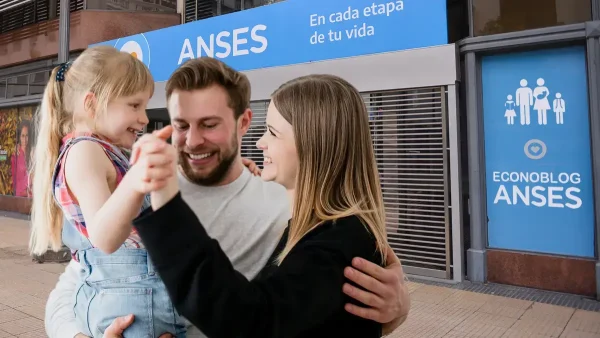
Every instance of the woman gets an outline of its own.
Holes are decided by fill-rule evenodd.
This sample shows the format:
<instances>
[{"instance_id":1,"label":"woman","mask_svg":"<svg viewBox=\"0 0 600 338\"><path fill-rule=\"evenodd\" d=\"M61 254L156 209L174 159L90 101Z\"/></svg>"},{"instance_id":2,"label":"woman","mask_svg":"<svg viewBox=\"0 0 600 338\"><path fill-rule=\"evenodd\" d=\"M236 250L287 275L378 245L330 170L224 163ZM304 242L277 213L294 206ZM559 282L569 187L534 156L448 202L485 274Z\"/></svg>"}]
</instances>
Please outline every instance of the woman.
<instances>
[{"instance_id":1,"label":"woman","mask_svg":"<svg viewBox=\"0 0 600 338\"><path fill-rule=\"evenodd\" d=\"M328 75L312 75L293 80L285 84L274 93L267 115L267 132L256 144L264 153L263 179L277 182L287 188L292 206L292 218L272 258L272 264L251 282L235 271L216 241L209 238L196 216L181 198L175 174L176 152L156 138L148 137L138 142L133 159L136 165L154 164L133 188L141 194L152 190L152 212L136 220L135 224L163 280L178 311L209 337L381 337L381 324L351 315L344 310L344 304L353 301L340 291L345 281L343 270L357 256L382 265L382 252L387 246L383 203L366 110L359 92L347 82L337 77Z\"/></svg>"},{"instance_id":2,"label":"woman","mask_svg":"<svg viewBox=\"0 0 600 338\"><path fill-rule=\"evenodd\" d=\"M29 121L25 120L19 124L17 136L17 152L12 156L11 160L13 183L13 189L15 196L24 197L32 197L29 190L28 171L28 167L31 151L30 134L31 130Z\"/></svg>"}]
</instances>

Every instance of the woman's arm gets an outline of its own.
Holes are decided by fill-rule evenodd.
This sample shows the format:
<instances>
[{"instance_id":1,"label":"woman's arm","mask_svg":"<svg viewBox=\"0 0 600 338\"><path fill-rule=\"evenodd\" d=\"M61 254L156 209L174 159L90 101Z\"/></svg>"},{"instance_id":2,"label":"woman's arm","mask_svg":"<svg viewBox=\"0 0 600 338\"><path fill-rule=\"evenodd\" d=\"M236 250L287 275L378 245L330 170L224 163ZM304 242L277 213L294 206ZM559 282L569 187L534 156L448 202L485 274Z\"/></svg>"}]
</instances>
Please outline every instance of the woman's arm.
<instances>
[{"instance_id":1,"label":"woman's arm","mask_svg":"<svg viewBox=\"0 0 600 338\"><path fill-rule=\"evenodd\" d=\"M68 154L65 165L65 174L70 191L76 198L86 221L86 226L89 238L93 245L106 253L112 253L120 247L131 233L132 228L131 221L139 214L144 196L136 192L128 186L128 179L130 175L126 174L123 180L111 194L107 178L110 173L116 170L100 145L91 141L81 141L72 146Z\"/></svg>"},{"instance_id":2,"label":"woman's arm","mask_svg":"<svg viewBox=\"0 0 600 338\"><path fill-rule=\"evenodd\" d=\"M350 227L341 225L331 228L338 232L327 237L319 237L318 241L308 241L296 247L272 276L265 280L249 281L234 269L228 258L222 251L217 242L209 237L193 212L178 194L153 213L134 222L178 311L209 337L259 337L263 338L293 336L321 322L344 305L344 297L341 291L344 281L343 270L350 262L356 252L345 254L340 246L360 247L364 243L366 255L373 254L375 245L362 224ZM349 228L358 229L348 232Z\"/></svg>"}]
</instances>

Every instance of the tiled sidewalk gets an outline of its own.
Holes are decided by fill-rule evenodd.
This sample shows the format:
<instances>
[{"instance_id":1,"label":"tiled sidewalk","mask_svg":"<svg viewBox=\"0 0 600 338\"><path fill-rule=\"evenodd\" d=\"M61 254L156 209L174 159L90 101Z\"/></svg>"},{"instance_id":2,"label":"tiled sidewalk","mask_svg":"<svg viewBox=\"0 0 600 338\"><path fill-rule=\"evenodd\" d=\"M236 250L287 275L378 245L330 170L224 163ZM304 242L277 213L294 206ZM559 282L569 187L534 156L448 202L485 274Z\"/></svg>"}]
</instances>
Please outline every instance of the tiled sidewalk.
<instances>
[{"instance_id":1,"label":"tiled sidewalk","mask_svg":"<svg viewBox=\"0 0 600 338\"><path fill-rule=\"evenodd\" d=\"M405 337L451 337L455 338L470 337L533 337L538 338L547 337L600 338L600 313L538 303L416 283L410 283L412 302L411 314L405 324L390 336L394 338ZM39 264L32 262L27 253L26 246L28 239L28 226L26 221L0 216L0 338L11 337L26 337L39 338L46 337L43 328L44 305L48 294L54 286L60 273L64 270L64 265L51 263Z\"/></svg>"}]
</instances>

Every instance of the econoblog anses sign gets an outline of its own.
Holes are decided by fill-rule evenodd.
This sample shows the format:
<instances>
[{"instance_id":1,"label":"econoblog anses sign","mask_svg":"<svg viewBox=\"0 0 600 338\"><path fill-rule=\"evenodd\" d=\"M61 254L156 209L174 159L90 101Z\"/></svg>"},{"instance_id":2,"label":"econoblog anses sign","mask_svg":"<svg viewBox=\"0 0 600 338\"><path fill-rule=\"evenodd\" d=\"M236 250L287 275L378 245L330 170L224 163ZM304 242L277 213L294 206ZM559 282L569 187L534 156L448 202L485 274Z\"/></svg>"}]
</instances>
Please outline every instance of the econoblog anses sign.
<instances>
[{"instance_id":1,"label":"econoblog anses sign","mask_svg":"<svg viewBox=\"0 0 600 338\"><path fill-rule=\"evenodd\" d=\"M134 54L149 67L156 81L165 81L176 68L187 60L206 56L218 58L240 71L310 62L447 44L446 0L288 0L282 2L136 35L100 43Z\"/></svg>"},{"instance_id":2,"label":"econoblog anses sign","mask_svg":"<svg viewBox=\"0 0 600 338\"><path fill-rule=\"evenodd\" d=\"M488 222L489 247L585 257L594 257L594 209L589 128L589 115L585 50L582 46L490 56L482 58L482 74Z\"/></svg>"}]
</instances>

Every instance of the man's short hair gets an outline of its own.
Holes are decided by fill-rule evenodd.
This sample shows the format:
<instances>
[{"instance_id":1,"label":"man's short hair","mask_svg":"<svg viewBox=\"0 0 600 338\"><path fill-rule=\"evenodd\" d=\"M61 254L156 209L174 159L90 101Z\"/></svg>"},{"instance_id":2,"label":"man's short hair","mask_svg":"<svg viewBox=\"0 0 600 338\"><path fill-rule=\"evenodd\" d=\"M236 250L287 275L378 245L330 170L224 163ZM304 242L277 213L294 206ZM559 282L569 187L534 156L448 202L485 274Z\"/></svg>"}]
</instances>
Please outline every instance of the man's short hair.
<instances>
[{"instance_id":1,"label":"man's short hair","mask_svg":"<svg viewBox=\"0 0 600 338\"><path fill-rule=\"evenodd\" d=\"M175 90L186 91L191 91L204 89L214 85L220 86L228 92L229 106L234 112L234 116L237 120L250 105L251 89L250 83L247 77L243 74L233 69L217 59L207 57L192 59L186 62L177 69L171 76L167 82L166 86L167 102Z\"/></svg>"}]
</instances>

